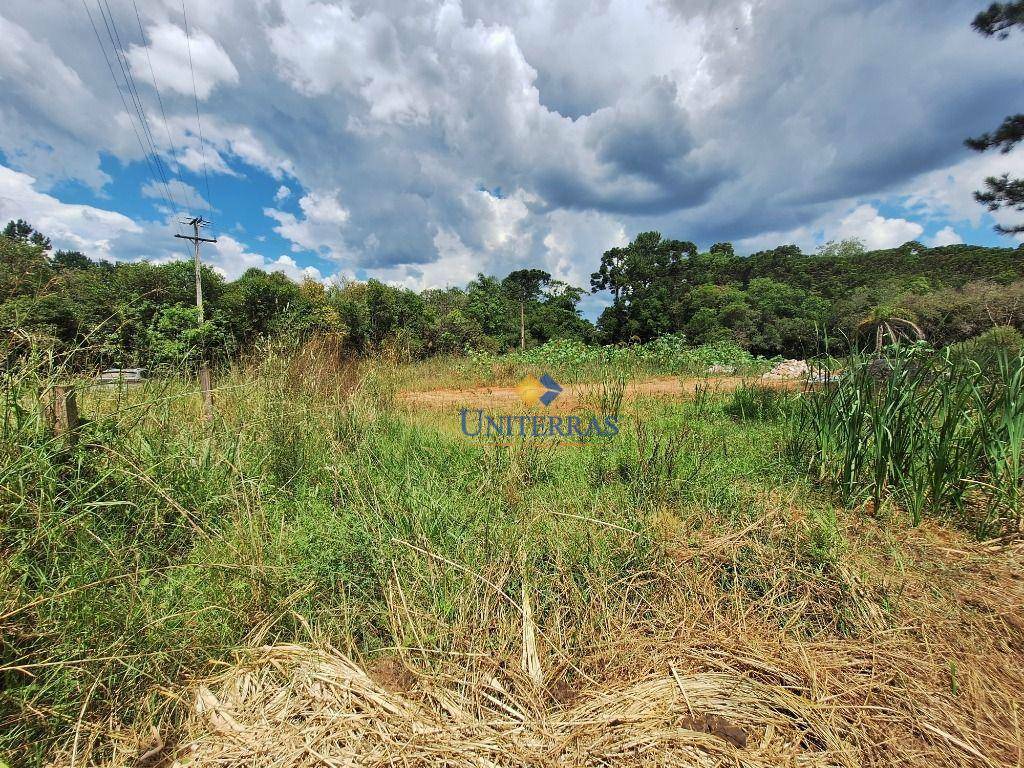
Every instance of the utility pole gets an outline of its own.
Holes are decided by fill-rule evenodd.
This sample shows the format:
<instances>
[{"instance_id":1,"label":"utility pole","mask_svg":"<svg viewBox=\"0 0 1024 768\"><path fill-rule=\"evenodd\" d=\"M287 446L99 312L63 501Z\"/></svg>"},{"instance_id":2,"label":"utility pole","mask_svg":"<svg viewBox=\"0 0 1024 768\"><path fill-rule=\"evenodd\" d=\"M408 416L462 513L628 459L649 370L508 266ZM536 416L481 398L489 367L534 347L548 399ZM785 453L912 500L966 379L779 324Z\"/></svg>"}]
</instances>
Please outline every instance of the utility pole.
<instances>
[{"instance_id":1,"label":"utility pole","mask_svg":"<svg viewBox=\"0 0 1024 768\"><path fill-rule=\"evenodd\" d=\"M192 241L194 246L195 286L199 327L204 324L204 312L201 279L200 242L216 243L217 239L200 237L199 230L206 227L211 223L199 216L180 223L190 225L193 229L193 235L175 234L175 237ZM211 379L210 371L206 359L204 346L200 371L200 384L203 398L204 416L206 421L212 420L213 410Z\"/></svg>"},{"instance_id":2,"label":"utility pole","mask_svg":"<svg viewBox=\"0 0 1024 768\"><path fill-rule=\"evenodd\" d=\"M525 300L521 300L520 304L521 335L521 351L525 351Z\"/></svg>"}]
</instances>

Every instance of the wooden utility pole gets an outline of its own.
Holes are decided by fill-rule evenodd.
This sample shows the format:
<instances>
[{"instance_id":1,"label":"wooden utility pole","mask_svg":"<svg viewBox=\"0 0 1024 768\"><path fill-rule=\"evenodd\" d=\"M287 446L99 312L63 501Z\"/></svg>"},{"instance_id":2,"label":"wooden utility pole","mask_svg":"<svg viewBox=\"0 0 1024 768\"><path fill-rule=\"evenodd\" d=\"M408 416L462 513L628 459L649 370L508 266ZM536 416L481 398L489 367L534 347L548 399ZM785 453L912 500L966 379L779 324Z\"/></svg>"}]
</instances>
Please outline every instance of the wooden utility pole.
<instances>
[{"instance_id":1,"label":"wooden utility pole","mask_svg":"<svg viewBox=\"0 0 1024 768\"><path fill-rule=\"evenodd\" d=\"M525 351L525 300L521 300L520 304L521 335L521 351Z\"/></svg>"},{"instance_id":2,"label":"wooden utility pole","mask_svg":"<svg viewBox=\"0 0 1024 768\"><path fill-rule=\"evenodd\" d=\"M204 324L204 312L201 279L200 242L216 243L217 239L200 237L199 230L206 227L211 223L199 216L183 222L193 228L193 235L175 234L175 237L192 241L194 246L195 286L199 327ZM200 382L203 398L204 416L207 421L212 420L213 410L211 379L210 371L206 359L204 346L200 371Z\"/></svg>"}]
</instances>

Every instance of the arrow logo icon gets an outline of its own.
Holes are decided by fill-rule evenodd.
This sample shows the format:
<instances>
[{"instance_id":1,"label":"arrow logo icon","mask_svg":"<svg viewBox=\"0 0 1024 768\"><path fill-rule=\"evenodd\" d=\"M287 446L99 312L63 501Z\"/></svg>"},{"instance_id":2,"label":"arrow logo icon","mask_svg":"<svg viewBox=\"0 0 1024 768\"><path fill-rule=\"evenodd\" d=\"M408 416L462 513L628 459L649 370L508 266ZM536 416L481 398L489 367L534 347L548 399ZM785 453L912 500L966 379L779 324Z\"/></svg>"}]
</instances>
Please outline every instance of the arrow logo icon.
<instances>
[{"instance_id":1,"label":"arrow logo icon","mask_svg":"<svg viewBox=\"0 0 1024 768\"><path fill-rule=\"evenodd\" d=\"M562 392L562 388L549 374L545 373L539 379L534 376L527 376L517 385L516 389L520 396L527 405L537 405L538 402L548 407Z\"/></svg>"}]
</instances>

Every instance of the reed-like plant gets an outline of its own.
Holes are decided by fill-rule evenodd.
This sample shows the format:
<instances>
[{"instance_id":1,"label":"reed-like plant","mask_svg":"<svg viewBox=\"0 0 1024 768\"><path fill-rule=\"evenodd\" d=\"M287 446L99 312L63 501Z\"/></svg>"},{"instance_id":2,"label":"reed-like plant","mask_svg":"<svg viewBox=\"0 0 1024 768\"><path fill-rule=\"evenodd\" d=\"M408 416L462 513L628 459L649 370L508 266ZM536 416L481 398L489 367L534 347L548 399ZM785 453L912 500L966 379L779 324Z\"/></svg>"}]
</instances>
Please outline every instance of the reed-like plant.
<instances>
[{"instance_id":1,"label":"reed-like plant","mask_svg":"<svg viewBox=\"0 0 1024 768\"><path fill-rule=\"evenodd\" d=\"M950 515L982 535L1020 523L1024 448L1024 358L1002 355L983 366L971 358L957 357L919 345L890 347L879 357L852 356L842 376L807 393L795 418L791 449L806 461L815 478L835 486L844 502L852 507L869 501L876 511L888 503L907 513L915 525L929 512Z\"/></svg>"}]
</instances>

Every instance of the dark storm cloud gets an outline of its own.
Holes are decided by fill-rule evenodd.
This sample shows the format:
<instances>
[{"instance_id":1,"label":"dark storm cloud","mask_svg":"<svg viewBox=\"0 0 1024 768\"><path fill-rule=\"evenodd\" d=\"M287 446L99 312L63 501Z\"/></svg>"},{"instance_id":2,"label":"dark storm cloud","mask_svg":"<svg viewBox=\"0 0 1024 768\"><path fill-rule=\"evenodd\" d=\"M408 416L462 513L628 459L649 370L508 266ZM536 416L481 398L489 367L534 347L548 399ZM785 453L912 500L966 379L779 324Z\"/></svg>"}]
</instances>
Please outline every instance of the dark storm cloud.
<instances>
[{"instance_id":1,"label":"dark storm cloud","mask_svg":"<svg viewBox=\"0 0 1024 768\"><path fill-rule=\"evenodd\" d=\"M462 273L535 261L584 276L596 261L594 231L612 239L648 226L701 242L803 228L858 197L879 197L922 174L963 160L962 138L990 128L1014 108L1024 64L1021 42L984 40L970 29L975 0L935 3L922 0L755 0L663 0L646 4L605 1L420 3L397 0L346 4L281 0L253 4L239 0L206 8L195 24L218 47L199 57L213 94L203 102L215 172L244 172L242 161L281 178L298 191L291 214L266 201L268 215L297 248L329 255L343 271L378 269L425 276L430 264L457 264ZM72 177L100 187L99 155L138 158L130 128L86 24L54 0L14 1L1 9L8 51L0 54L0 75L15 83L0 100L0 147L12 166L47 183ZM179 148L197 148L187 129L192 104L184 95L163 88ZM139 5L150 35L180 27L179 7L149 0ZM52 95L24 84L27 63L48 61L65 85Z\"/></svg>"}]
</instances>

